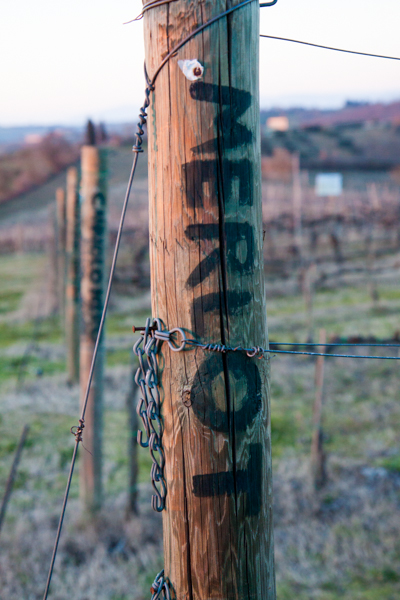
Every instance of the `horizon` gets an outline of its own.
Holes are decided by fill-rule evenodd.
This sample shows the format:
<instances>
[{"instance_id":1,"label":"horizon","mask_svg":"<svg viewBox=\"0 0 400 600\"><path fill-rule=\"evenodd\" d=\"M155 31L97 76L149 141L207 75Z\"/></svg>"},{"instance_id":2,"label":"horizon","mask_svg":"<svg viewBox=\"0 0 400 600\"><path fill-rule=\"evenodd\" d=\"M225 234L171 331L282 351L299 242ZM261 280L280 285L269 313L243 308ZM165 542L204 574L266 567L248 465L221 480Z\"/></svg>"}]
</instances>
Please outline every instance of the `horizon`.
<instances>
[{"instance_id":1,"label":"horizon","mask_svg":"<svg viewBox=\"0 0 400 600\"><path fill-rule=\"evenodd\" d=\"M138 116L134 113L130 120L127 116L128 107L122 107L120 108L113 108L103 112L103 117L96 118L90 115L81 121L49 122L33 122L5 124L0 123L0 130L14 129L37 128L75 128L80 129L84 127L89 119L97 123L103 122L107 125L121 126L124 125L135 125ZM308 111L333 112L344 110L349 102L361 105L388 105L400 103L400 93L389 100L377 100L377 101L352 98L347 98L339 105L308 105L297 103L284 105L274 104L270 106L260 106L260 112L287 111L301 110ZM105 116L107 112L111 114L121 114L120 118L108 118Z\"/></svg>"},{"instance_id":2,"label":"horizon","mask_svg":"<svg viewBox=\"0 0 400 600\"><path fill-rule=\"evenodd\" d=\"M0 65L0 75L4 91L0 103L0 122L3 127L60 123L71 127L92 118L97 121L135 121L144 96L143 62L144 58L142 22L123 25L141 11L141 0L124 0L112 5L104 0L99 0L95 10L77 0L61 1L55 5L51 0L38 0L34 6L27 0L17 3L7 3L3 10L3 20L7 25L0 40L0 51L6 59ZM321 109L337 109L347 100L388 102L400 97L399 64L395 61L344 54L281 41L261 38L260 43L260 108L299 106ZM332 8L317 0L306 0L300 5L294 0L279 0L277 5L261 10L260 31L265 34L286 37L358 51L395 56L400 56L397 25L400 20L400 3L395 0L384 0L378 5L371 0L338 0Z\"/></svg>"}]
</instances>

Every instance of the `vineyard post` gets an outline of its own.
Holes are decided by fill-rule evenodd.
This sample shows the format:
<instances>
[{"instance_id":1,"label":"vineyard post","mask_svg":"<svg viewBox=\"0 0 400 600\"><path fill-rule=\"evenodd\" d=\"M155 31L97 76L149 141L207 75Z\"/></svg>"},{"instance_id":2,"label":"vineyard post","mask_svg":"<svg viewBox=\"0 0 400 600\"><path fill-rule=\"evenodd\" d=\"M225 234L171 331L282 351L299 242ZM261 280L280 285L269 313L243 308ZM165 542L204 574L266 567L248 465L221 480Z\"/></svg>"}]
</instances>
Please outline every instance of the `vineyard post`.
<instances>
[{"instance_id":1,"label":"vineyard post","mask_svg":"<svg viewBox=\"0 0 400 600\"><path fill-rule=\"evenodd\" d=\"M63 188L57 188L56 193L56 237L57 243L56 247L57 255L57 284L58 306L62 328L64 327L65 301L65 253L66 231L66 211L65 192Z\"/></svg>"},{"instance_id":2,"label":"vineyard post","mask_svg":"<svg viewBox=\"0 0 400 600\"><path fill-rule=\"evenodd\" d=\"M313 410L313 427L311 451L311 460L312 476L315 489L320 489L326 482L326 457L324 452L323 443L322 413L323 399L324 369L324 356L318 356L316 360L315 371L315 384L316 392ZM319 341L318 352L322 353L326 353L326 331L322 328L319 332Z\"/></svg>"},{"instance_id":3,"label":"vineyard post","mask_svg":"<svg viewBox=\"0 0 400 600\"><path fill-rule=\"evenodd\" d=\"M251 2L203 29L172 56L157 78L148 111L150 250L153 317L159 317L166 328L180 327L197 340L235 346L267 346L266 307L263 275L259 93L259 2ZM269 390L269 361L249 357L243 352L210 354L200 349L173 353L164 343L159 363L167 494L163 520L165 574L175 598L200 600L222 598L275 600L272 515L272 489ZM192 31L241 1L209 0L200 1L178 0L146 10L144 18L146 66L150 79L166 55Z\"/></svg>"},{"instance_id":4,"label":"vineyard post","mask_svg":"<svg viewBox=\"0 0 400 600\"><path fill-rule=\"evenodd\" d=\"M302 192L301 183L300 160L299 154L292 154L292 185L293 207L294 234L295 242L298 251L301 267L303 263L303 243L302 220Z\"/></svg>"},{"instance_id":5,"label":"vineyard post","mask_svg":"<svg viewBox=\"0 0 400 600\"><path fill-rule=\"evenodd\" d=\"M80 211L78 187L78 173L76 167L70 167L67 172L66 223L66 287L65 310L65 329L67 356L67 370L69 383L74 384L79 382L79 347L80 325Z\"/></svg>"},{"instance_id":6,"label":"vineyard post","mask_svg":"<svg viewBox=\"0 0 400 600\"><path fill-rule=\"evenodd\" d=\"M80 340L80 371L81 403L84 398L97 334L99 327L105 294L105 268L107 229L106 206L106 150L100 149L93 145L84 145L81 152L81 296L82 326ZM102 462L104 359L104 340L101 339L86 411L84 435L84 448L80 458L80 492L84 507L90 514L101 508L102 498Z\"/></svg>"}]
</instances>

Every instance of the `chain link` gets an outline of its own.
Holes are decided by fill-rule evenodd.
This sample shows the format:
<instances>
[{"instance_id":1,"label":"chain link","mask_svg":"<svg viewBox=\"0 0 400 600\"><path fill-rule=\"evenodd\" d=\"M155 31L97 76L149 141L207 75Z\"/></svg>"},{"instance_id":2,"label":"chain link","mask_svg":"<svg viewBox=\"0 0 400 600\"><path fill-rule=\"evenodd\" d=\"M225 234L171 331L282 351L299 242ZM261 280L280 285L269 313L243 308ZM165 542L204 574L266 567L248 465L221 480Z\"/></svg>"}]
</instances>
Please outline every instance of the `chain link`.
<instances>
[{"instance_id":1,"label":"chain link","mask_svg":"<svg viewBox=\"0 0 400 600\"><path fill-rule=\"evenodd\" d=\"M152 483L155 493L152 497L152 506L155 511L160 512L165 508L165 501L167 490L164 475L165 458L162 446L163 425L160 410L161 406L159 388L159 377L157 355L163 342L167 342L172 351L180 351L185 349L187 339L183 330L179 328L175 328L170 331L163 330L161 320L148 318L141 336L133 346L133 351L138 358L139 364L134 380L141 390L141 395L137 408L137 412L143 423L144 432L138 430L138 442L142 448L149 448L152 460L151 477ZM183 337L181 343L176 343L173 336L178 333Z\"/></svg>"},{"instance_id":2,"label":"chain link","mask_svg":"<svg viewBox=\"0 0 400 600\"><path fill-rule=\"evenodd\" d=\"M164 569L158 573L150 589L151 593L152 593L151 600L157 600L161 597L161 593L163 598L167 600L171 600L170 590L169 589L168 580L164 576Z\"/></svg>"}]
</instances>

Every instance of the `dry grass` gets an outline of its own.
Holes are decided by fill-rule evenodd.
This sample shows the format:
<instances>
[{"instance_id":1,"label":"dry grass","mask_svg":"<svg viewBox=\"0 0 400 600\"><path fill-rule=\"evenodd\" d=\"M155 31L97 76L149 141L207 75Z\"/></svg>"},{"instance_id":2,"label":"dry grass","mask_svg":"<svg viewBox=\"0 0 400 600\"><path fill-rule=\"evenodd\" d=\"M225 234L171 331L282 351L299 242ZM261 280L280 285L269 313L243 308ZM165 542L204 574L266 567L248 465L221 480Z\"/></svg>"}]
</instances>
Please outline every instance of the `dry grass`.
<instances>
[{"instance_id":1,"label":"dry grass","mask_svg":"<svg viewBox=\"0 0 400 600\"><path fill-rule=\"evenodd\" d=\"M400 517L400 405L398 401L398 363L330 359L326 361L323 426L328 457L328 484L316 493L311 484L309 466L314 388L314 360L297 357L278 357L272 359L272 425L276 559L279 600L394 600L400 596ZM32 425L1 537L0 558L0 597L8 600L41 599L73 445L69 428L78 421L79 390L65 385L63 337L57 317L52 317L46 255L21 253L2 257L0 264L1 291L0 302L0 490L4 485L21 429L26 421ZM132 232L127 235L121 257L122 261L107 327L108 352L105 389L105 424L104 473L105 507L94 524L87 524L80 513L77 477L74 481L50 597L61 600L77 597L83 600L141 600L149 597L150 582L162 564L161 521L149 508L149 453L140 451L140 517L125 521L128 478L127 448L128 433L125 400L128 392L132 341L131 324L142 322L149 311L149 294L143 295L132 281L132 256L138 256L137 264L146 262L139 252L144 234L146 182L139 179L136 209L127 219ZM326 326L328 336L362 334L388 338L399 328L400 292L398 285L399 256L394 252L375 260L379 302L372 302L364 272L347 272L319 283L313 303L313 330ZM304 341L308 331L304 300L299 292L296 273L289 264L286 278L269 275L267 289L270 337L276 341ZM122 186L120 181L132 156L126 151L125 162L112 176L110 208L111 220L116 221ZM322 266L330 274L339 271L330 254ZM40 229L47 218L44 211L30 226ZM18 368L29 347L28 358L18 385ZM340 266L363 267L363 257ZM282 244L291 237L286 230Z\"/></svg>"}]
</instances>

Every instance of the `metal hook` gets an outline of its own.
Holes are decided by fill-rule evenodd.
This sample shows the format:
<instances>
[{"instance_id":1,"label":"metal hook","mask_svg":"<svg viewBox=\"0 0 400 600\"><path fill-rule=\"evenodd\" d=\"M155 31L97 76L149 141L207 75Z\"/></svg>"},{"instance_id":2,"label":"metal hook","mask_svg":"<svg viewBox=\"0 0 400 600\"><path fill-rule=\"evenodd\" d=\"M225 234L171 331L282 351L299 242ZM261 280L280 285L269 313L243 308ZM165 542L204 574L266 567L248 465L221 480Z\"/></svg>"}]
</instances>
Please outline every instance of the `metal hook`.
<instances>
[{"instance_id":1,"label":"metal hook","mask_svg":"<svg viewBox=\"0 0 400 600\"><path fill-rule=\"evenodd\" d=\"M269 7L274 5L279 1L277 0L272 0L271 2L267 3L260 3L260 8L263 7Z\"/></svg>"}]
</instances>

